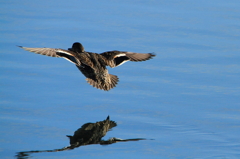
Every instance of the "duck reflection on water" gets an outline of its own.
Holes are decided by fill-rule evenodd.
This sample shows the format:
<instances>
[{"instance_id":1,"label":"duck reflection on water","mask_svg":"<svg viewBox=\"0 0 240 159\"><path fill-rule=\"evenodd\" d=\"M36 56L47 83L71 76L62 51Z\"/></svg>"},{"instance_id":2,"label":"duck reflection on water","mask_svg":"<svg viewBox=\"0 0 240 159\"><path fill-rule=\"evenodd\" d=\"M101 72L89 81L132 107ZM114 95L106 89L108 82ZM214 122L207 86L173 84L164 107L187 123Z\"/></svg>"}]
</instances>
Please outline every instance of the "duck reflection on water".
<instances>
[{"instance_id":1,"label":"duck reflection on water","mask_svg":"<svg viewBox=\"0 0 240 159\"><path fill-rule=\"evenodd\" d=\"M67 136L70 140L70 145L59 149L46 150L42 150L26 151L18 152L16 156L19 159L26 159L30 157L30 154L34 153L49 152L56 152L60 151L71 150L78 147L83 146L94 144L107 145L115 143L120 142L134 141L145 140L144 138L126 139L114 138L116 137L111 138L107 140L102 140L102 137L104 137L108 131L112 130L110 129L117 126L117 122L110 120L110 119L109 115L105 120L94 123L87 123L83 125L79 129L75 131L73 136L67 135Z\"/></svg>"},{"instance_id":2,"label":"duck reflection on water","mask_svg":"<svg viewBox=\"0 0 240 159\"><path fill-rule=\"evenodd\" d=\"M75 147L84 145L95 144L101 144L101 138L104 137L109 130L114 127L117 126L116 122L110 120L109 115L105 120L94 123L87 123L83 125L82 126L82 127L75 131L74 135L73 136L67 135L67 138L68 136L70 140L70 144Z\"/></svg>"}]
</instances>

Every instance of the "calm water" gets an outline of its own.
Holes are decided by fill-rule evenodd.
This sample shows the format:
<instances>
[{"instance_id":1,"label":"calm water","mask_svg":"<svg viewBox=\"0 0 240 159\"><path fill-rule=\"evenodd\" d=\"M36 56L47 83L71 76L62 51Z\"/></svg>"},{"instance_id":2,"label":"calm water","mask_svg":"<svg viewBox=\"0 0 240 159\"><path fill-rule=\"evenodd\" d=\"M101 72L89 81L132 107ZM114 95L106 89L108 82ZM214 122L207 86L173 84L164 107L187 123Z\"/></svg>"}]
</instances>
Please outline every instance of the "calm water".
<instances>
[{"instance_id":1,"label":"calm water","mask_svg":"<svg viewBox=\"0 0 240 159\"><path fill-rule=\"evenodd\" d=\"M23 151L59 149L69 145L69 141L66 135L72 135L83 123L100 121L110 115L111 119L117 122L118 126L113 128L103 139L107 140L112 137L124 139L143 138L148 140L115 143L107 146L95 145L83 146L70 151L32 153L29 157L36 158L132 158L220 158L235 159L240 158L240 59L240 0L215 0L209 1L203 0L198 2L193 0L151 1L75 1L38 1L0 1L0 26L1 30L0 43L0 76L1 80L0 107L0 154L1 158L13 158L19 152ZM120 81L117 87L109 92L105 92L94 88L87 84L85 78L73 64L63 59L42 56L19 49L16 45L31 47L69 48L76 41L82 42L86 50L99 53L111 50L116 50L138 52L153 52L158 55L153 59L145 62L129 62L119 67L113 69L109 68L111 74L118 75Z\"/></svg>"}]
</instances>

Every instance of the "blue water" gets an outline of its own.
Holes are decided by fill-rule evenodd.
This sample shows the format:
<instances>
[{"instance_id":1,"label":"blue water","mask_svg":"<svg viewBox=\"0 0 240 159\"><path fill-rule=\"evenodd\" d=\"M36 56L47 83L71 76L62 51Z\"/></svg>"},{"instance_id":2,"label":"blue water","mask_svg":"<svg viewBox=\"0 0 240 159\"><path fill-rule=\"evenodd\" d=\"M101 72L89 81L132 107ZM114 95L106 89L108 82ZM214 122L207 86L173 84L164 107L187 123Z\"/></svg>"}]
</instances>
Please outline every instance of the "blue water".
<instances>
[{"instance_id":1,"label":"blue water","mask_svg":"<svg viewBox=\"0 0 240 159\"><path fill-rule=\"evenodd\" d=\"M199 1L187 0L179 1L175 0L129 1L122 0L106 1L33 1L25 0L0 1L0 87L0 134L0 158L14 158L17 152L36 150L47 150L61 148L70 144L66 135L71 135L84 123L103 120L108 116L119 124L103 138L115 137L124 139L135 138L145 138L150 140L132 142L116 143L108 146L94 145L84 146L70 151L35 153L29 155L33 158L129 158L203 158L207 159L218 158L236 159L240 157L240 53L240 0L214 0L210 1L204 0ZM113 69L109 68L110 73L118 76L120 81L116 88L107 92L96 89L86 83L85 78L73 64L63 59L48 57L24 51L16 46L61 48L67 49L76 41L81 42L87 51L100 53L105 51L114 50L137 52L143 53L154 52L157 56L152 60L136 63L130 62Z\"/></svg>"}]
</instances>

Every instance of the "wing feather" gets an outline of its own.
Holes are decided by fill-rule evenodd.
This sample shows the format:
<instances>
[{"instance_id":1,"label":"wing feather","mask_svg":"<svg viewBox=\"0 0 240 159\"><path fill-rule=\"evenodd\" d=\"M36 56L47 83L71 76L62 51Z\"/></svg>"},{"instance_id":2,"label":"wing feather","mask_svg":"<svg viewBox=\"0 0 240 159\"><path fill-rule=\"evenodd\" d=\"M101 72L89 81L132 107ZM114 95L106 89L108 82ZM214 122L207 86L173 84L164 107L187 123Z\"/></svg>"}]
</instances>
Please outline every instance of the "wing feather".
<instances>
[{"instance_id":1,"label":"wing feather","mask_svg":"<svg viewBox=\"0 0 240 159\"><path fill-rule=\"evenodd\" d=\"M136 61L134 62L141 61L145 61L150 59L155 56L154 54L150 53L139 53L127 52L125 53L128 58L130 58L130 61Z\"/></svg>"},{"instance_id":2,"label":"wing feather","mask_svg":"<svg viewBox=\"0 0 240 159\"><path fill-rule=\"evenodd\" d=\"M19 46L21 48L27 51L34 52L34 53L48 56L55 57L59 57L56 53L56 49L52 48L31 48Z\"/></svg>"},{"instance_id":3,"label":"wing feather","mask_svg":"<svg viewBox=\"0 0 240 159\"><path fill-rule=\"evenodd\" d=\"M124 63L128 61L132 61L136 62L141 61L145 61L150 59L154 56L155 56L154 54L150 53L136 53L130 52L114 51L107 51L109 52L105 52L101 54L100 55L104 56L106 59L106 63L111 67L115 67L119 66Z\"/></svg>"}]
</instances>

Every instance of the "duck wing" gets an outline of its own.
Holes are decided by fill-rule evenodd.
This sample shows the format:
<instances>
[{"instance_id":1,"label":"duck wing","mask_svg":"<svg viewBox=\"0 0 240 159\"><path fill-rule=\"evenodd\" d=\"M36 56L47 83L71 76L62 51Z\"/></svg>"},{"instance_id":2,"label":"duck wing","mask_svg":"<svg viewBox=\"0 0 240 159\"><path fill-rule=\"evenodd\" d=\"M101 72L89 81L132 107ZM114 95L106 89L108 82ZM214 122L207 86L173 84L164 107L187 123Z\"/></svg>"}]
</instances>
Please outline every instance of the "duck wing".
<instances>
[{"instance_id":1,"label":"duck wing","mask_svg":"<svg viewBox=\"0 0 240 159\"><path fill-rule=\"evenodd\" d=\"M55 57L60 57L64 58L69 61L77 65L80 65L80 61L76 58L75 59L75 54L74 52L62 49L48 48L31 48L19 46L21 48L27 51L34 52L34 53L48 56Z\"/></svg>"},{"instance_id":2,"label":"duck wing","mask_svg":"<svg viewBox=\"0 0 240 159\"><path fill-rule=\"evenodd\" d=\"M64 58L69 61L75 64L80 66L81 64L80 59L77 55L77 53L74 53L76 52L60 49L55 49L56 51L57 56Z\"/></svg>"},{"instance_id":3,"label":"duck wing","mask_svg":"<svg viewBox=\"0 0 240 159\"><path fill-rule=\"evenodd\" d=\"M60 57L56 54L56 50L58 49L50 48L31 48L19 46L17 46L27 51L34 52L34 53L48 56L55 57Z\"/></svg>"},{"instance_id":4,"label":"duck wing","mask_svg":"<svg viewBox=\"0 0 240 159\"><path fill-rule=\"evenodd\" d=\"M114 51L109 51L107 52L101 53L100 55L104 56L106 59L106 63L111 67L115 67L119 66L124 63L128 61L132 61L136 62L141 61L145 61L150 59L154 56L155 56L154 54L150 53L136 53L130 52Z\"/></svg>"}]
</instances>

